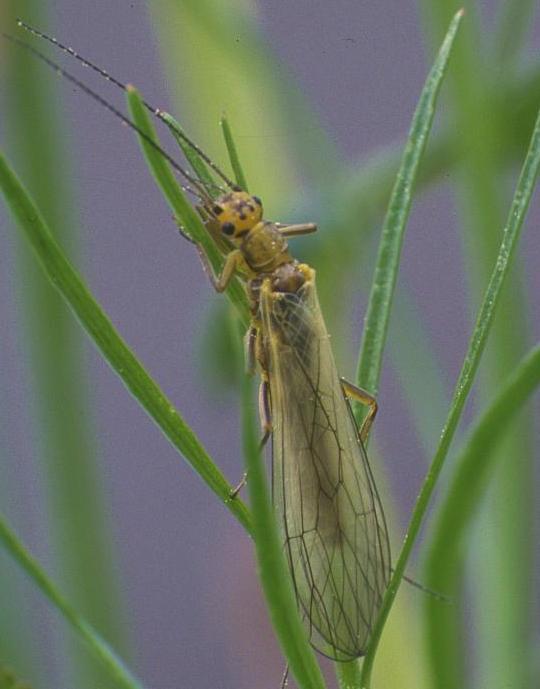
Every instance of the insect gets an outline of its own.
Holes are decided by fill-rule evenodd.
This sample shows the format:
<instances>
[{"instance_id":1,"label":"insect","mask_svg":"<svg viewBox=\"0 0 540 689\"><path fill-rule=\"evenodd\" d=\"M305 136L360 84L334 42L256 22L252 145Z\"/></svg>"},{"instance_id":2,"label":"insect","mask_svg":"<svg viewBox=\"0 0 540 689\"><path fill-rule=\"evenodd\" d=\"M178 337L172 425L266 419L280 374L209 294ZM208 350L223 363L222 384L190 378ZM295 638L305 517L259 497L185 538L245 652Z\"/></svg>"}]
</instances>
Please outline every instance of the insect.
<instances>
[{"instance_id":1,"label":"insect","mask_svg":"<svg viewBox=\"0 0 540 689\"><path fill-rule=\"evenodd\" d=\"M314 648L337 661L348 661L364 654L391 572L389 542L384 514L366 455L365 443L378 407L373 397L339 377L317 296L315 270L290 255L287 238L316 231L314 223L287 225L264 220L262 200L233 184L221 170L183 133L181 138L219 175L223 184L217 197L204 181L182 167L157 145L151 142L187 182L212 237L217 229L228 249L221 274L215 276L201 247L197 247L213 286L219 293L225 290L235 274L244 280L252 319L246 336L247 369L260 372L259 407L264 442L271 437L273 499L282 541L299 608ZM104 99L32 47L25 47L146 138L144 134ZM123 89L125 85L55 40L21 23L28 31L55 44ZM369 412L358 430L350 406L350 398L367 406ZM162 113L146 104L159 117Z\"/></svg>"},{"instance_id":2,"label":"insect","mask_svg":"<svg viewBox=\"0 0 540 689\"><path fill-rule=\"evenodd\" d=\"M233 192L219 198L212 209L223 231L237 247L228 255L221 277L210 276L216 290L222 291L236 270L246 276L253 320L247 335L248 369L253 371L256 361L261 374L259 405L263 431L272 438L272 475L273 499L283 544L299 607L308 625L311 642L318 651L336 660L345 661L363 655L390 576L390 554L385 519L364 447L377 408L374 400L361 390L339 378L317 296L314 269L291 258L285 238L315 230L311 224L284 226L262 220L261 201L244 192ZM348 401L349 397L369 406L369 413L358 431Z\"/></svg>"}]
</instances>

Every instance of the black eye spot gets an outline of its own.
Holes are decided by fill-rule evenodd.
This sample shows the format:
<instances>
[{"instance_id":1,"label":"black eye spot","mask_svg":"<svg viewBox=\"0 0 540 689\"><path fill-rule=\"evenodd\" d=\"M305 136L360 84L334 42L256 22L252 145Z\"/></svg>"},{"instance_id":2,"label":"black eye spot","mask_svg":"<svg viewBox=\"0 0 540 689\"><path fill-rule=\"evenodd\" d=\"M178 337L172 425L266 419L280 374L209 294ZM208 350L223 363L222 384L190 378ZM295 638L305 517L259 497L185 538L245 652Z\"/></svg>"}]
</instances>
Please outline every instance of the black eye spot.
<instances>
[{"instance_id":1,"label":"black eye spot","mask_svg":"<svg viewBox=\"0 0 540 689\"><path fill-rule=\"evenodd\" d=\"M234 224L232 222L228 222L223 224L221 229L224 234L229 235L229 236L234 234L235 228Z\"/></svg>"},{"instance_id":2,"label":"black eye spot","mask_svg":"<svg viewBox=\"0 0 540 689\"><path fill-rule=\"evenodd\" d=\"M253 201L257 204L257 205L262 206L262 202L260 198L256 196L252 196Z\"/></svg>"},{"instance_id":3,"label":"black eye spot","mask_svg":"<svg viewBox=\"0 0 540 689\"><path fill-rule=\"evenodd\" d=\"M213 206L213 211L215 215L220 215L223 211L224 210L223 207L217 204Z\"/></svg>"}]
</instances>

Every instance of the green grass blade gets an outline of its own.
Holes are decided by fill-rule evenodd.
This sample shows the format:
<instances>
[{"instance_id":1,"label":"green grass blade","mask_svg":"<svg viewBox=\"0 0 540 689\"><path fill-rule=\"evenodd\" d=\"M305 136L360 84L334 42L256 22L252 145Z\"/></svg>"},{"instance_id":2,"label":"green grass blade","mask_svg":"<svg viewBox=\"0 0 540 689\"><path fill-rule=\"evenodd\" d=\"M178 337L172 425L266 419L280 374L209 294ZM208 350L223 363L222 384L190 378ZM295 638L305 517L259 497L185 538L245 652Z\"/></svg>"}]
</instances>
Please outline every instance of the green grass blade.
<instances>
[{"instance_id":1,"label":"green grass blade","mask_svg":"<svg viewBox=\"0 0 540 689\"><path fill-rule=\"evenodd\" d=\"M327 305L326 311L339 314L341 300L335 298L347 288L350 273L358 269L358 258L384 213L404 148L401 143L378 152L367 161L353 169L334 176L325 187L332 201L331 209L339 209L339 214L327 212L328 204L315 197L314 203L318 204L321 226L332 229L311 240L308 258L314 265L320 265L331 256L334 263L340 266L340 272L320 271L318 278L318 289L322 302ZM540 70L533 70L528 76L503 88L499 84L497 93L493 94L493 107L500 115L501 134L497 141L500 165L506 168L522 161L529 143L528 134L534 125L540 94ZM460 165L463 153L453 124L431 134L415 184L418 190L431 186Z\"/></svg>"},{"instance_id":2,"label":"green grass blade","mask_svg":"<svg viewBox=\"0 0 540 689\"><path fill-rule=\"evenodd\" d=\"M12 412L22 419L25 413L33 430L28 434L36 450L28 455L32 474L45 498L42 512L31 517L45 523L43 532L48 541L63 582L79 609L125 652L128 644L114 543L99 454L96 444L92 404L86 384L87 370L83 335L71 318L57 292L35 267L33 254L18 236L11 280L20 299L15 336L20 342L29 392L23 396L24 407ZM73 222L75 202L72 195L77 176L72 173L58 81L24 51L2 40L0 87L2 94L2 133L7 146L15 153L22 173L44 212L54 225L57 236L77 255L79 248L77 223ZM6 583L2 592L6 604L0 615L0 652L17 647L7 656L17 669L21 667L36 686L52 684L55 676L67 673L71 684L83 689L96 686L109 689L101 670L88 655L68 646L57 664L48 663L40 656L46 650L38 637L37 625L25 625L25 639L18 637L16 619L9 629L4 629L17 595L8 590L18 582ZM52 8L39 0L9 0L1 3L2 30L20 36L15 14L30 18L42 27L50 26L46 16ZM3 471L2 486L14 507L12 515L16 523L26 507L17 500L18 485L8 485L8 472ZM50 642L58 648L64 643L56 633ZM18 610L18 620L24 625L24 606ZM5 232L12 222L0 219L0 224Z\"/></svg>"},{"instance_id":3,"label":"green grass blade","mask_svg":"<svg viewBox=\"0 0 540 689\"><path fill-rule=\"evenodd\" d=\"M147 113L146 109L139 93L134 87L128 86L126 98L134 123L142 130L148 139L139 136L141 147L153 177L179 222L194 241L202 245L205 250L212 254L212 248L206 245L210 242L201 219L184 193L171 170L167 161L161 153L150 143L148 138L158 146L160 145L154 128ZM212 266L217 260L217 255L211 256Z\"/></svg>"},{"instance_id":4,"label":"green grass blade","mask_svg":"<svg viewBox=\"0 0 540 689\"><path fill-rule=\"evenodd\" d=\"M513 418L540 384L540 346L537 346L522 360L494 400L475 425L456 461L456 468L450 485L435 518L432 537L425 566L425 581L428 586L454 598L456 604L451 606L438 604L427 597L425 607L426 621L425 634L432 674L436 678L439 689L454 689L462 685L464 658L462 643L461 618L462 610L458 604L458 598L466 558L465 540L476 511L488 487L494 465L501 456L493 450L503 436ZM523 662L524 672L528 665Z\"/></svg>"},{"instance_id":5,"label":"green grass blade","mask_svg":"<svg viewBox=\"0 0 540 689\"><path fill-rule=\"evenodd\" d=\"M533 0L506 0L500 4L499 10L498 25L493 43L493 49L499 63L508 74L510 68L514 67L524 43L527 33L533 25L533 16L538 4Z\"/></svg>"},{"instance_id":6,"label":"green grass blade","mask_svg":"<svg viewBox=\"0 0 540 689\"><path fill-rule=\"evenodd\" d=\"M461 9L454 17L424 86L414 115L384 223L366 317L357 371L357 383L372 394L377 396L384 347L386 339L394 289L396 283L403 237L412 199L412 188L433 120L437 98L463 14Z\"/></svg>"},{"instance_id":7,"label":"green grass blade","mask_svg":"<svg viewBox=\"0 0 540 689\"><path fill-rule=\"evenodd\" d=\"M437 431L445 417L449 404L451 391L447 383L440 374L442 367L438 357L434 354L433 342L418 307L409 291L404 286L395 294L395 306L390 327L390 335L388 345L389 354L395 374L400 381L402 394L407 403L407 409L417 433L427 463L435 451L437 439ZM420 402L427 401L426 405Z\"/></svg>"},{"instance_id":8,"label":"green grass blade","mask_svg":"<svg viewBox=\"0 0 540 689\"><path fill-rule=\"evenodd\" d=\"M0 689L31 689L30 685L26 683L21 681L16 675L16 674L0 662Z\"/></svg>"},{"instance_id":9,"label":"green grass blade","mask_svg":"<svg viewBox=\"0 0 540 689\"><path fill-rule=\"evenodd\" d=\"M216 180L212 176L206 164L193 147L189 145L183 137L178 133L184 131L180 124L171 114L162 111L161 114L164 121L169 127L169 129L190 165L194 171L198 179L202 181L211 196L218 196L219 190Z\"/></svg>"},{"instance_id":10,"label":"green grass blade","mask_svg":"<svg viewBox=\"0 0 540 689\"><path fill-rule=\"evenodd\" d=\"M446 422L441 433L439 444L417 500L410 522L407 535L384 598L380 614L372 634L362 673L364 687L369 687L374 657L384 625L395 597L409 557L418 533L436 483L441 471L479 364L500 298L503 285L507 276L516 248L523 222L533 191L540 164L540 112L537 119L526 158L519 178L496 261L482 302L457 383L454 392Z\"/></svg>"},{"instance_id":11,"label":"green grass blade","mask_svg":"<svg viewBox=\"0 0 540 689\"><path fill-rule=\"evenodd\" d=\"M306 631L299 617L297 606L278 533L264 470L263 457L260 450L250 380L245 375L242 390L242 415L243 443L248 475L248 485L253 525L253 530L259 575L274 629L289 664L289 668L301 689L324 689L325 683L307 638Z\"/></svg>"},{"instance_id":12,"label":"green grass blade","mask_svg":"<svg viewBox=\"0 0 540 689\"><path fill-rule=\"evenodd\" d=\"M533 419L524 412L514 423L498 447L502 457L515 452L522 459L514 463L501 461L471 544L468 587L471 592L470 619L475 630L474 649L475 677L478 684L493 689L528 689L530 684L521 682L522 661L515 648L525 648L530 642L530 589L534 573L535 540L530 515L534 505L532 474L534 467ZM499 66L493 70L483 51L482 13L478 3L470 3L466 25L456 49L451 72L448 80L452 106L451 117L459 134L455 141L460 160L457 172L457 199L463 230L463 243L472 315L491 273L500 239L495 229L504 225L507 186L500 170L500 144L502 137L529 136L530 127L513 134L511 127L503 131L501 115L506 109L496 94L501 91L506 76ZM482 370L477 399L483 406L496 396L505 374L514 369L530 338L530 322L522 268L513 271L499 307ZM430 0L427 13L435 35L441 32L454 0ZM460 687L468 680L463 676ZM534 106L536 117L538 100Z\"/></svg>"},{"instance_id":13,"label":"green grass blade","mask_svg":"<svg viewBox=\"0 0 540 689\"><path fill-rule=\"evenodd\" d=\"M35 252L44 271L68 303L107 361L120 377L133 395L159 427L176 449L180 451L194 469L249 532L250 519L246 506L239 500L230 501L229 496L231 488L216 465L212 461L197 438L158 386L147 373L123 340L90 292L68 261L48 229L37 208L3 157L0 155L0 183L8 204L20 227Z\"/></svg>"},{"instance_id":14,"label":"green grass blade","mask_svg":"<svg viewBox=\"0 0 540 689\"><path fill-rule=\"evenodd\" d=\"M328 178L329 169L336 173L339 168L335 149L324 135L312 108L307 107L298 87L278 62L256 18L252 3L241 0L218 4L215 0L164 0L159 3L151 3L150 10L159 30L158 42L168 73L173 97L190 119L190 130L205 141L205 149L215 156L222 150L221 137L204 129L206 123L218 119L225 108L238 133L242 133L242 160L249 173L250 189L263 194L268 201L282 197L284 189L293 188L295 176L300 175L321 186L321 177ZM280 175L269 174L267 160L279 161ZM178 40L177 26L190 26L190 31L182 33L182 40ZM294 163L303 157L301 165ZM242 37L236 42L232 37Z\"/></svg>"},{"instance_id":15,"label":"green grass blade","mask_svg":"<svg viewBox=\"0 0 540 689\"><path fill-rule=\"evenodd\" d=\"M178 220L195 242L201 245L209 260L214 271L218 274L223 264L223 258L213 240L207 232L199 216L184 194L171 171L168 163L160 153L146 140L139 136L139 140L147 163L154 178ZM153 141L157 143L157 138L152 124L138 92L130 86L127 95L127 102L135 124ZM237 278L233 278L226 292L246 328L249 322L249 311L245 291Z\"/></svg>"},{"instance_id":16,"label":"green grass blade","mask_svg":"<svg viewBox=\"0 0 540 689\"><path fill-rule=\"evenodd\" d=\"M0 540L6 549L76 632L120 686L130 689L142 689L142 685L131 673L120 659L92 626L81 616L69 604L34 558L30 555L16 535L9 527L3 517L0 514Z\"/></svg>"},{"instance_id":17,"label":"green grass blade","mask_svg":"<svg viewBox=\"0 0 540 689\"><path fill-rule=\"evenodd\" d=\"M243 190L248 191L247 179L246 178L242 167L240 161L230 125L225 114L219 119L228 153L229 158L236 182Z\"/></svg>"}]
</instances>

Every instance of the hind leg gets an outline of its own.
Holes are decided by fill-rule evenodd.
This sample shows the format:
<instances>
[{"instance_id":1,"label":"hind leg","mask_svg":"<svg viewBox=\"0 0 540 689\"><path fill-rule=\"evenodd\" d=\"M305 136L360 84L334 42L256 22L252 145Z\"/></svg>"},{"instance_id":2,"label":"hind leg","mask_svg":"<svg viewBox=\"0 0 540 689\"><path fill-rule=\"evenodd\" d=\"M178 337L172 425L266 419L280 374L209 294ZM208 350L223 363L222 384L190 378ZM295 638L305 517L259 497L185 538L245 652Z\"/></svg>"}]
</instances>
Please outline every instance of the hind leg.
<instances>
[{"instance_id":1,"label":"hind leg","mask_svg":"<svg viewBox=\"0 0 540 689\"><path fill-rule=\"evenodd\" d=\"M342 389L347 397L363 405L368 407L368 412L359 430L359 436L362 443L366 442L378 409L378 405L376 399L366 391L349 382L342 378L341 379Z\"/></svg>"}]
</instances>

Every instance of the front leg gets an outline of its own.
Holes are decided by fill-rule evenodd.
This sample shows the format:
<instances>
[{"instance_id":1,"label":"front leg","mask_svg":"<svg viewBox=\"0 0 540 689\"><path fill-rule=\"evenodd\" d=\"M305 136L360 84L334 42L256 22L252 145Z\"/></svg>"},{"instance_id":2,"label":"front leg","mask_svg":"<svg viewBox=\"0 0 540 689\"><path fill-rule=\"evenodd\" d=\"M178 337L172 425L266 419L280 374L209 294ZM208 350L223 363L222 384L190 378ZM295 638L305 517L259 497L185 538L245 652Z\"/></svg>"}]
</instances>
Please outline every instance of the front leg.
<instances>
[{"instance_id":1,"label":"front leg","mask_svg":"<svg viewBox=\"0 0 540 689\"><path fill-rule=\"evenodd\" d=\"M191 243L196 245L195 241L191 236L183 225L180 219L176 217L173 217L174 220L177 226L178 230L182 237Z\"/></svg>"},{"instance_id":2,"label":"front leg","mask_svg":"<svg viewBox=\"0 0 540 689\"><path fill-rule=\"evenodd\" d=\"M288 237L292 237L299 236L312 233L317 231L317 225L313 223L294 224L290 225L284 225L279 223L277 226L279 231L283 236Z\"/></svg>"},{"instance_id":3,"label":"front leg","mask_svg":"<svg viewBox=\"0 0 540 689\"><path fill-rule=\"evenodd\" d=\"M215 275L208 259L201 246L196 244L197 250L204 269L210 280L215 290L220 293L226 289L235 273L244 263L244 259L240 250L233 250L227 255L225 261L221 274L217 277Z\"/></svg>"}]
</instances>

